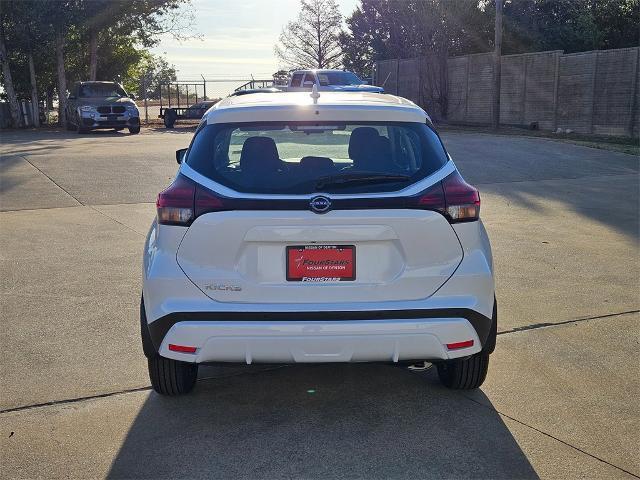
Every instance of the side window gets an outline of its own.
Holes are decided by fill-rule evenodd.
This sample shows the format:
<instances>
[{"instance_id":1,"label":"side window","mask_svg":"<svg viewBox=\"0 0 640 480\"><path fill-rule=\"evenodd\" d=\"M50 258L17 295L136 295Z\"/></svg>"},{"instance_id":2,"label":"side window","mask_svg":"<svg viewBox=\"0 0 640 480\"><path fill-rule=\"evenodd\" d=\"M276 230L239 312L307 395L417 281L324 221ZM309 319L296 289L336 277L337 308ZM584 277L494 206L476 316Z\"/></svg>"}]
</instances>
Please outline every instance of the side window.
<instances>
[{"instance_id":1,"label":"side window","mask_svg":"<svg viewBox=\"0 0 640 480\"><path fill-rule=\"evenodd\" d=\"M392 137L395 146L394 151L394 163L406 171L411 171L421 168L422 150L421 152L420 140L414 131L402 128L393 128Z\"/></svg>"},{"instance_id":2,"label":"side window","mask_svg":"<svg viewBox=\"0 0 640 480\"><path fill-rule=\"evenodd\" d=\"M304 84L304 83L311 82L315 84L316 82L316 77L314 73L309 72L309 73L306 74L304 81L303 86Z\"/></svg>"},{"instance_id":3,"label":"side window","mask_svg":"<svg viewBox=\"0 0 640 480\"><path fill-rule=\"evenodd\" d=\"M239 168L241 155L244 142L250 135L246 132L242 132L237 129L233 129L223 133L227 136L227 149L228 165L233 168ZM216 136L221 136L221 133Z\"/></svg>"},{"instance_id":4,"label":"side window","mask_svg":"<svg viewBox=\"0 0 640 480\"><path fill-rule=\"evenodd\" d=\"M328 76L327 74L319 73L318 76L320 84L320 86L326 86L330 85L330 81Z\"/></svg>"},{"instance_id":5,"label":"side window","mask_svg":"<svg viewBox=\"0 0 640 480\"><path fill-rule=\"evenodd\" d=\"M301 73L297 73L293 75L291 82L291 86L294 87L301 87L302 83L303 74Z\"/></svg>"}]
</instances>

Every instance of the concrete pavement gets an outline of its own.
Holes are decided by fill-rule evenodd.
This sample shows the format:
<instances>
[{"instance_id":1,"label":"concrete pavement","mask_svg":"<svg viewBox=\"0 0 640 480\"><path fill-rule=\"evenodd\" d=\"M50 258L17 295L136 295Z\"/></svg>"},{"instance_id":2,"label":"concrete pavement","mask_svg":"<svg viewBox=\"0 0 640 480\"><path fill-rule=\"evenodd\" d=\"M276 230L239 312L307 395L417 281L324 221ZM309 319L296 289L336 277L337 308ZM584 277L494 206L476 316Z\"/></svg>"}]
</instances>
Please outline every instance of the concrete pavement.
<instances>
[{"instance_id":1,"label":"concrete pavement","mask_svg":"<svg viewBox=\"0 0 640 480\"><path fill-rule=\"evenodd\" d=\"M482 214L494 247L501 332L487 382L479 392L459 394L440 388L433 371L415 373L380 365L298 366L266 371L260 368L205 368L193 397L163 399L149 391L145 362L139 346L137 316L140 286L140 259L143 237L154 214L155 194L169 183L176 169L173 151L189 144L192 129L156 130L136 135L101 133L84 136L60 132L3 132L0 141L0 236L2 351L0 358L0 475L4 478L63 477L220 477L271 478L294 477L370 478L463 477L627 477L640 475L638 460L638 321L640 268L638 264L638 159L632 156L539 139L453 133L443 139L467 180L479 186L482 197Z\"/></svg>"}]
</instances>

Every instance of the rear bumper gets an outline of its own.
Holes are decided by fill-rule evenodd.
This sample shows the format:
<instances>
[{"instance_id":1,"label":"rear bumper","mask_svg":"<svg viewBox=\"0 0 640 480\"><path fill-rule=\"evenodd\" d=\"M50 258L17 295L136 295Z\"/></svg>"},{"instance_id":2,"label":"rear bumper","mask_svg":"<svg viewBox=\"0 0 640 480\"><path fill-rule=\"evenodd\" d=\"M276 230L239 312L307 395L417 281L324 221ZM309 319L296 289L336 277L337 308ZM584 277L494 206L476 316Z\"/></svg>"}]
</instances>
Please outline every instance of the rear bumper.
<instances>
[{"instance_id":1,"label":"rear bumper","mask_svg":"<svg viewBox=\"0 0 640 480\"><path fill-rule=\"evenodd\" d=\"M427 319L408 319L327 321L183 321L175 323L163 338L159 350L161 356L177 360L198 363L212 362L255 363L315 363L338 362L395 362L411 360L444 360L471 355L481 350L481 343L476 331L469 321L463 318L431 318ZM195 353L183 353L170 350L169 344L196 347ZM449 350L446 345L473 339L473 346Z\"/></svg>"},{"instance_id":2,"label":"rear bumper","mask_svg":"<svg viewBox=\"0 0 640 480\"><path fill-rule=\"evenodd\" d=\"M170 314L147 325L154 351L165 357L188 362L295 363L399 361L414 360L444 360L471 355L480 351L487 339L493 320L470 309L435 309L431 310L405 310L341 312L215 312L190 312ZM170 350L169 344L196 347L196 352L187 354ZM450 350L445 345L472 340L474 346Z\"/></svg>"}]
</instances>

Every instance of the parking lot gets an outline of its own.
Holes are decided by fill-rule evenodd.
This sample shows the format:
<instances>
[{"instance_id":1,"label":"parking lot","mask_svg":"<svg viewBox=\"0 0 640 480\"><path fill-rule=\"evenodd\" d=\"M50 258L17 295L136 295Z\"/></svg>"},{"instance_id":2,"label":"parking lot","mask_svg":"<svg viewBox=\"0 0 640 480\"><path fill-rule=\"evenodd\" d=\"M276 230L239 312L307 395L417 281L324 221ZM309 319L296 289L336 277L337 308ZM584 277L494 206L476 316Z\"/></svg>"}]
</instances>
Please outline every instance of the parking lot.
<instances>
[{"instance_id":1,"label":"parking lot","mask_svg":"<svg viewBox=\"0 0 640 480\"><path fill-rule=\"evenodd\" d=\"M478 392L451 392L440 386L433 370L411 371L390 365L337 365L203 368L193 395L166 399L151 392L139 339L138 309L141 284L141 256L145 233L155 213L155 195L170 182L176 170L174 151L188 145L193 129L144 130L138 135L99 132L80 136L72 132L2 132L0 172L1 351L0 358L0 478L186 477L233 478L630 478L639 476L640 304L638 157L543 139L453 132L444 135L445 144L467 180L481 189L483 217L494 249L499 310L499 337L486 382Z\"/></svg>"}]
</instances>

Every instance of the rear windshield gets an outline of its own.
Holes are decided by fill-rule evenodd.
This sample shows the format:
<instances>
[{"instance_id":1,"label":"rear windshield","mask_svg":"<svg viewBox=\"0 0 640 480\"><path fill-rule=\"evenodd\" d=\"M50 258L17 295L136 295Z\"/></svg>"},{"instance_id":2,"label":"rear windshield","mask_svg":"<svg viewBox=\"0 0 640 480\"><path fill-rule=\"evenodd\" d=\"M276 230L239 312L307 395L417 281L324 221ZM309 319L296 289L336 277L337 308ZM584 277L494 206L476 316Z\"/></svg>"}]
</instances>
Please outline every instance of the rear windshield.
<instances>
[{"instance_id":1,"label":"rear windshield","mask_svg":"<svg viewBox=\"0 0 640 480\"><path fill-rule=\"evenodd\" d=\"M250 193L287 194L308 194L317 192L336 193L360 193L397 191L435 172L447 162L447 156L439 138L427 124L413 123L332 123L248 124L212 124L204 126L196 133L187 155L186 163L201 174L236 191Z\"/></svg>"},{"instance_id":2,"label":"rear windshield","mask_svg":"<svg viewBox=\"0 0 640 480\"><path fill-rule=\"evenodd\" d=\"M363 81L354 74L350 72L319 72L318 76L321 86L338 85L358 85L363 84Z\"/></svg>"}]
</instances>

